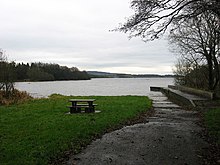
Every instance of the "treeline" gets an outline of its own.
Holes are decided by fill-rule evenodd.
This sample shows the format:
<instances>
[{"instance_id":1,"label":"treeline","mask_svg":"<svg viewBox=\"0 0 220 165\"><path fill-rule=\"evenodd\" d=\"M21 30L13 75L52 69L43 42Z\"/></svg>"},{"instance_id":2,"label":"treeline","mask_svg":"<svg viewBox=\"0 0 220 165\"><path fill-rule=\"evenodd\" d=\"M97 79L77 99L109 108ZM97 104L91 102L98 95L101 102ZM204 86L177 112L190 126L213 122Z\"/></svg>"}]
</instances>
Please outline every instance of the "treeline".
<instances>
[{"instance_id":1,"label":"treeline","mask_svg":"<svg viewBox=\"0 0 220 165\"><path fill-rule=\"evenodd\" d=\"M30 63L32 64L26 63L28 64L20 63L15 64L17 63L11 62L13 63L8 63L12 69L14 73L15 81L45 81L64 80L89 80L90 78L86 71L80 71L79 69L75 67L69 68L66 66L61 66L57 64L41 63Z\"/></svg>"}]
</instances>

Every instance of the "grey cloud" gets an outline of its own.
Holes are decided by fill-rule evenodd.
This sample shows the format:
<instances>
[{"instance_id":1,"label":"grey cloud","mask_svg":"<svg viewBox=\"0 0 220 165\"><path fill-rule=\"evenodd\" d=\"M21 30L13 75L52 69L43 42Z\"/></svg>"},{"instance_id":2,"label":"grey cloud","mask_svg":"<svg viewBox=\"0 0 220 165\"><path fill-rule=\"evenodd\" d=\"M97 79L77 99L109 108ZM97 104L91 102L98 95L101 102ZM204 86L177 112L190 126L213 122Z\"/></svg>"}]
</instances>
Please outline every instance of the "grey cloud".
<instances>
[{"instance_id":1,"label":"grey cloud","mask_svg":"<svg viewBox=\"0 0 220 165\"><path fill-rule=\"evenodd\" d=\"M109 1L95 0L91 1L85 0L78 1L62 0L49 0L45 1L41 0L36 1L34 0L11 0L1 2L0 11L1 26L0 27L0 47L7 51L9 58L18 62L39 62L58 63L61 65L76 66L82 69L91 70L103 70L111 72L111 70L122 72L136 72L146 72L150 71L156 73L172 72L171 67L175 59L173 55L168 50L166 40L155 41L151 43L144 43L138 38L129 40L126 34L115 32L108 32L113 29L121 22L125 22L124 18L129 16L131 12L129 8L129 0L115 0ZM168 68L163 71L162 67Z\"/></svg>"}]
</instances>

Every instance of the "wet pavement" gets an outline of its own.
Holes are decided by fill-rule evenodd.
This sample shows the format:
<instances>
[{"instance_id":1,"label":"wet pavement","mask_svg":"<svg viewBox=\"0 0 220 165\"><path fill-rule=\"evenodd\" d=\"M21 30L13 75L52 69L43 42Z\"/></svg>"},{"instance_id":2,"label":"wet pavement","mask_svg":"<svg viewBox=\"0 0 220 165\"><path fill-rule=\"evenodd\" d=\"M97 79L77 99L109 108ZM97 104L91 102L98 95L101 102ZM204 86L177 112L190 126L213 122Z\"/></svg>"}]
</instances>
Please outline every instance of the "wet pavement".
<instances>
[{"instance_id":1,"label":"wet pavement","mask_svg":"<svg viewBox=\"0 0 220 165\"><path fill-rule=\"evenodd\" d=\"M65 163L71 165L73 164L82 165L106 165L110 164L117 165L168 165L198 165L203 164L202 156L203 148L206 148L208 144L199 136L199 132L203 129L196 123L199 121L198 115L196 111L186 111L179 106L169 101L168 98L159 92L153 92L150 97L153 101L153 106L155 109L155 115L151 117L146 118L147 123L137 124L132 126L128 126L110 133L105 134L102 138L95 141L79 154L71 156L69 160Z\"/></svg>"}]
</instances>

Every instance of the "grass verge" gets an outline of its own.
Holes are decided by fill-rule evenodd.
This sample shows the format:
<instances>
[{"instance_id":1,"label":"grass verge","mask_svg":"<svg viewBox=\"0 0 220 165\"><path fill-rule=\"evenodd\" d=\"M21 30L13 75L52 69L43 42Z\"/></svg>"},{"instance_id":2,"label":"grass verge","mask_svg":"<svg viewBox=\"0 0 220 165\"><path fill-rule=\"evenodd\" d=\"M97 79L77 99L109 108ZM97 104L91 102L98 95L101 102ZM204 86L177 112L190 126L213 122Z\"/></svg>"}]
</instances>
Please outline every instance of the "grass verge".
<instances>
[{"instance_id":1,"label":"grass verge","mask_svg":"<svg viewBox=\"0 0 220 165\"><path fill-rule=\"evenodd\" d=\"M217 109L212 109L205 113L205 123L208 129L210 135L214 137L219 145L220 145L220 108L215 108Z\"/></svg>"},{"instance_id":2,"label":"grass verge","mask_svg":"<svg viewBox=\"0 0 220 165\"><path fill-rule=\"evenodd\" d=\"M67 99L74 98L83 98L81 97L71 97L56 95L54 95L47 99L32 100L22 104L7 106L0 106L0 164L48 164L50 160L56 159L58 155L62 155L65 151L72 150L76 152L80 150L82 146L89 144L94 138L105 133L109 129L116 127L134 118L145 111L150 108L151 104L150 100L146 97L138 96L102 96L82 97L85 98L95 98L98 105L96 109L101 110L101 113L91 114L76 114L68 115L66 114L69 110L65 107L69 104Z\"/></svg>"}]
</instances>

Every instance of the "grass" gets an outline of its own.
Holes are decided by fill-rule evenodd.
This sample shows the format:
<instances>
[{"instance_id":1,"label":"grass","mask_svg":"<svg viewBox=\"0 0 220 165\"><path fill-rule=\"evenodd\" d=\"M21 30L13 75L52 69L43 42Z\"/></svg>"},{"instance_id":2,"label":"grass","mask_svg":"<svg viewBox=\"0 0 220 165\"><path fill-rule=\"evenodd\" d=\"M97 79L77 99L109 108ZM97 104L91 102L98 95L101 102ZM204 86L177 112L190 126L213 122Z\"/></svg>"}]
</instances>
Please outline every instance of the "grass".
<instances>
[{"instance_id":1,"label":"grass","mask_svg":"<svg viewBox=\"0 0 220 165\"><path fill-rule=\"evenodd\" d=\"M147 97L137 96L102 96L82 97L85 98L95 98L98 105L96 109L101 110L101 113L91 114L80 114L66 115L69 110L65 107L70 104L68 99L77 97L71 97L56 95L54 95L47 99L32 100L22 104L7 106L0 106L0 164L14 164L12 165L21 164L48 164L49 161L54 159L63 154L63 152L71 149L76 152L80 150L82 146L89 144L93 138L103 134L110 128L114 128L137 116L141 113L146 111L151 106L151 102Z\"/></svg>"},{"instance_id":2,"label":"grass","mask_svg":"<svg viewBox=\"0 0 220 165\"><path fill-rule=\"evenodd\" d=\"M218 144L220 144L220 108L215 108L217 109L212 109L205 113L205 123L207 126L209 132L211 136L215 137L217 141Z\"/></svg>"}]
</instances>

